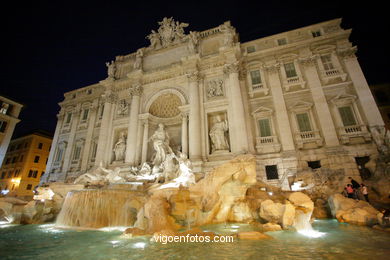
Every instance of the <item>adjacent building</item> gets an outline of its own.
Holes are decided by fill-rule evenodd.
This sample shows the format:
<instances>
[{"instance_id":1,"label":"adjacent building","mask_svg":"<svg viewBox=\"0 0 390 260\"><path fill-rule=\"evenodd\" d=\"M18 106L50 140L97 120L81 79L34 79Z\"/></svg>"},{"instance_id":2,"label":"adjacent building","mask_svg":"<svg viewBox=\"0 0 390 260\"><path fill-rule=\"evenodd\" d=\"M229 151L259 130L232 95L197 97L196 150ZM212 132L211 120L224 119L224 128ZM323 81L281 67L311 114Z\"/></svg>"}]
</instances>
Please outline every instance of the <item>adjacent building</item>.
<instances>
[{"instance_id":1,"label":"adjacent building","mask_svg":"<svg viewBox=\"0 0 390 260\"><path fill-rule=\"evenodd\" d=\"M13 196L28 198L32 198L34 187L38 185L41 177L45 174L45 170L52 142L52 135L44 131L33 131L35 132L16 138L11 141L3 163L0 169L0 189L3 194L7 194Z\"/></svg>"},{"instance_id":2,"label":"adjacent building","mask_svg":"<svg viewBox=\"0 0 390 260\"><path fill-rule=\"evenodd\" d=\"M23 105L3 96L0 96L0 165L2 164L6 152L14 131L15 126L20 120L18 118Z\"/></svg>"},{"instance_id":3,"label":"adjacent building","mask_svg":"<svg viewBox=\"0 0 390 260\"><path fill-rule=\"evenodd\" d=\"M108 68L108 77L98 83L65 93L60 110L44 181L70 181L100 164L107 168L137 166L145 162L152 162L155 151L150 139L160 123L164 125L170 139L169 144L174 151L179 150L188 155L195 172L206 174L214 167L242 153L249 153L256 156L258 179L270 184L289 188L288 178L304 169L321 167L343 171L348 176L359 176L358 164L364 167L364 163L377 157L378 152L375 140L379 141L384 130L384 124L356 56L357 48L348 40L352 30L340 28L341 18L246 42L241 43L236 29L228 22L205 31L184 33L184 29L188 24L176 22L171 18L164 18L148 37L151 45L124 56L117 56L115 60L106 64ZM114 153L115 143L126 141L125 155L118 160Z\"/></svg>"},{"instance_id":4,"label":"adjacent building","mask_svg":"<svg viewBox=\"0 0 390 260\"><path fill-rule=\"evenodd\" d=\"M390 83L384 83L386 84L381 84L371 85L370 88L373 94L380 112L384 121L386 127L389 132L390 130Z\"/></svg>"}]
</instances>

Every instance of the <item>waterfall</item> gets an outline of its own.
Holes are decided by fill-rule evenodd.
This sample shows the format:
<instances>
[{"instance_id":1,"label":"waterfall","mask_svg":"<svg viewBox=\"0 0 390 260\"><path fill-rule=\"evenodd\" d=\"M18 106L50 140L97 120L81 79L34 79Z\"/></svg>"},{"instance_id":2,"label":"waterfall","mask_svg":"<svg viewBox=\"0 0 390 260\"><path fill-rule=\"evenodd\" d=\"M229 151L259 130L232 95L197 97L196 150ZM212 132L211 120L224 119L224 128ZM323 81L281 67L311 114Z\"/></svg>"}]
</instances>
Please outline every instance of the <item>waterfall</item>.
<instances>
[{"instance_id":1,"label":"waterfall","mask_svg":"<svg viewBox=\"0 0 390 260\"><path fill-rule=\"evenodd\" d=\"M315 238L323 236L325 233L314 230L310 222L310 217L311 219L312 212L308 212L306 213L301 210L297 209L295 213L295 216L294 227L297 231L299 233L306 236Z\"/></svg>"},{"instance_id":2,"label":"waterfall","mask_svg":"<svg viewBox=\"0 0 390 260\"><path fill-rule=\"evenodd\" d=\"M66 197L62 208L57 218L56 225L59 226L75 227L90 228L95 228L119 226L129 226L133 225L137 213L135 208L130 204L134 198L134 193L127 190L102 190L82 190L69 192Z\"/></svg>"}]
</instances>

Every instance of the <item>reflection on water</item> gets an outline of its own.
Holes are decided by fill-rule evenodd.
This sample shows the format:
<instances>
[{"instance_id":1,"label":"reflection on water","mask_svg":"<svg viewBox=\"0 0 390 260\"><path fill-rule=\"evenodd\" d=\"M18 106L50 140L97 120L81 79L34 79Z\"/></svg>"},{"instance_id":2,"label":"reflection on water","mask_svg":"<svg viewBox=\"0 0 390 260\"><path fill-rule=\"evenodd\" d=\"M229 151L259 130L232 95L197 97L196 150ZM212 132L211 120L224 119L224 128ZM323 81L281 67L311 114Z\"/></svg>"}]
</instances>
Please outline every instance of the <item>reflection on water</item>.
<instances>
[{"instance_id":1,"label":"reflection on water","mask_svg":"<svg viewBox=\"0 0 390 260\"><path fill-rule=\"evenodd\" d=\"M0 228L0 259L53 259L57 260L68 259L115 259L119 260L126 259L205 259L209 260L216 259L346 259L358 259L358 257L368 259L389 259L390 249L390 234L364 227L341 224L333 220L315 221L313 226L315 230L326 233L326 235L318 238L310 238L291 231L267 232L275 239L256 241L243 240L230 243L169 243L165 245L150 242L150 237L142 237L131 239L122 238L120 231L111 231L107 232L87 230L83 231L64 230L58 229L53 225L39 225L11 226ZM240 224L223 224L219 225L210 225L202 228L222 234L230 234L239 231L247 231L252 229L250 225Z\"/></svg>"}]
</instances>

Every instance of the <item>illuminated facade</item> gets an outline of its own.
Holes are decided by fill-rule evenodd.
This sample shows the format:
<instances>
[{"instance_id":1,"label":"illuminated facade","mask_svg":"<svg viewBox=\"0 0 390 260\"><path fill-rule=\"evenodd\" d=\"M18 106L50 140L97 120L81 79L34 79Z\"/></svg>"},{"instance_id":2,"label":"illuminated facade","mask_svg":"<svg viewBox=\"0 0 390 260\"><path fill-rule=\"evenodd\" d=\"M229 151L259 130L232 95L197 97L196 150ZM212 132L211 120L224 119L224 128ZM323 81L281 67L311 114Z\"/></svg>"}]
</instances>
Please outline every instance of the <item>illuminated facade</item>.
<instances>
[{"instance_id":1,"label":"illuminated facade","mask_svg":"<svg viewBox=\"0 0 390 260\"><path fill-rule=\"evenodd\" d=\"M364 161L375 159L379 153L375 142L380 142L384 124L354 52L358 49L349 41L351 30L341 28L341 18L247 42L241 43L235 28L229 22L205 31L185 34L183 28L189 25L177 22L170 18L163 18L158 29L149 35L150 45L126 56L117 56L115 60L108 64L108 77L98 83L66 93L62 102L47 169L49 173L43 181L71 181L81 174L100 164L109 168L120 167L124 170L153 160L154 148L150 139L159 124L163 124L169 134L171 149L181 151L189 156L195 172L205 174L214 167L242 153L250 153L256 155L258 179L273 185L288 188L288 178L309 167L316 168L343 169L347 176L359 176L357 161L360 157ZM121 142L124 156L116 157L116 145Z\"/></svg>"},{"instance_id":2,"label":"illuminated facade","mask_svg":"<svg viewBox=\"0 0 390 260\"><path fill-rule=\"evenodd\" d=\"M52 136L49 134L41 131L37 131L27 135L11 140L10 144L0 171L0 189L3 194L8 194L13 196L29 198L33 196L33 188L38 185L41 177L45 171L47 161L49 154L52 141Z\"/></svg>"}]
</instances>

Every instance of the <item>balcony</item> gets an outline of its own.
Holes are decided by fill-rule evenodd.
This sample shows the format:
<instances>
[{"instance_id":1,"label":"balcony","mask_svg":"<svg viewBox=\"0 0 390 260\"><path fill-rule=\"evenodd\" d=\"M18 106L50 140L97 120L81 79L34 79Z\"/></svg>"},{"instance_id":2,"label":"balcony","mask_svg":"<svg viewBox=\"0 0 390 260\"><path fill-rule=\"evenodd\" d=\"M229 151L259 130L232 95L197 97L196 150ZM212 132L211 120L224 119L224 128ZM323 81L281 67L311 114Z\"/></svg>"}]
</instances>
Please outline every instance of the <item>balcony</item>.
<instances>
[{"instance_id":1,"label":"balcony","mask_svg":"<svg viewBox=\"0 0 390 260\"><path fill-rule=\"evenodd\" d=\"M343 72L341 68L334 68L332 69L326 70L322 70L320 74L321 74L321 77L325 84L328 84L330 81L338 78L342 80L343 81L345 81L347 77L347 74Z\"/></svg>"},{"instance_id":2,"label":"balcony","mask_svg":"<svg viewBox=\"0 0 390 260\"><path fill-rule=\"evenodd\" d=\"M364 125L353 125L351 126L344 126L339 128L339 132L340 140L342 144L356 144L363 143L371 141L371 135L368 131L366 126Z\"/></svg>"},{"instance_id":3,"label":"balcony","mask_svg":"<svg viewBox=\"0 0 390 260\"><path fill-rule=\"evenodd\" d=\"M271 153L280 152L281 148L281 144L278 141L278 140L277 136L267 136L265 137L256 137L256 148L258 153L260 154L267 153Z\"/></svg>"},{"instance_id":4,"label":"balcony","mask_svg":"<svg viewBox=\"0 0 390 260\"><path fill-rule=\"evenodd\" d=\"M264 93L264 95L268 95L269 91L269 89L262 83L254 85L251 86L251 90L249 92L250 97L253 98L256 93Z\"/></svg>"},{"instance_id":5,"label":"balcony","mask_svg":"<svg viewBox=\"0 0 390 260\"><path fill-rule=\"evenodd\" d=\"M323 139L321 136L319 130L314 130L316 131L310 131L300 132L295 134L295 140L298 147L298 149L312 149L320 147L323 145Z\"/></svg>"},{"instance_id":6,"label":"balcony","mask_svg":"<svg viewBox=\"0 0 390 260\"><path fill-rule=\"evenodd\" d=\"M291 90L289 89L295 86L299 86L303 89L305 88L306 84L306 82L302 80L302 78L298 76L293 77L285 78L283 82L283 85L286 91L287 91Z\"/></svg>"}]
</instances>

